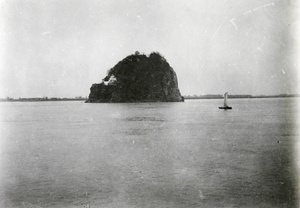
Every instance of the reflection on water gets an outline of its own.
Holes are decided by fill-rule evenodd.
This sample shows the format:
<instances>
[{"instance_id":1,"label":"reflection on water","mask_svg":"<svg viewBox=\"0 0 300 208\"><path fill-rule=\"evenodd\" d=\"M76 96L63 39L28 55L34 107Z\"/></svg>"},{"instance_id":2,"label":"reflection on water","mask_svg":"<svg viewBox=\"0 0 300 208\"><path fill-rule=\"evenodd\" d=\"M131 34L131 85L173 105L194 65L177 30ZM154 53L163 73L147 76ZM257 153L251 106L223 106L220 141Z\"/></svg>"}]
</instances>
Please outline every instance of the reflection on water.
<instances>
[{"instance_id":1,"label":"reflection on water","mask_svg":"<svg viewBox=\"0 0 300 208\"><path fill-rule=\"evenodd\" d=\"M0 103L2 109L1 122L2 134L1 147L1 164L0 203L2 207L173 207L296 207L297 203L296 175L294 162L294 145L298 136L294 128L296 121L295 99L236 99L231 101L232 111L218 110L221 100L195 100L178 103L86 104L79 102Z\"/></svg>"},{"instance_id":2,"label":"reflection on water","mask_svg":"<svg viewBox=\"0 0 300 208\"><path fill-rule=\"evenodd\" d=\"M166 121L158 117L130 117L128 118L123 119L126 121L156 121L162 122Z\"/></svg>"}]
</instances>

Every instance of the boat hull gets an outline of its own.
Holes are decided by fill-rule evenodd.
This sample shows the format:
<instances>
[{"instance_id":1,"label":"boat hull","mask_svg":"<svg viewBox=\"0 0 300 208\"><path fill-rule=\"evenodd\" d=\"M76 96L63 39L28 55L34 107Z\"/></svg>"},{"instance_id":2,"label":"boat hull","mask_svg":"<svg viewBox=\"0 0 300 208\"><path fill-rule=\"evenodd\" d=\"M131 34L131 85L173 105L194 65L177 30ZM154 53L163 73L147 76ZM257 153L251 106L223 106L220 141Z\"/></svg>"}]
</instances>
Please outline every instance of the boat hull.
<instances>
[{"instance_id":1,"label":"boat hull","mask_svg":"<svg viewBox=\"0 0 300 208\"><path fill-rule=\"evenodd\" d=\"M219 109L223 109L228 110L226 109L230 110L233 108L229 106L222 106L224 107L219 107Z\"/></svg>"}]
</instances>

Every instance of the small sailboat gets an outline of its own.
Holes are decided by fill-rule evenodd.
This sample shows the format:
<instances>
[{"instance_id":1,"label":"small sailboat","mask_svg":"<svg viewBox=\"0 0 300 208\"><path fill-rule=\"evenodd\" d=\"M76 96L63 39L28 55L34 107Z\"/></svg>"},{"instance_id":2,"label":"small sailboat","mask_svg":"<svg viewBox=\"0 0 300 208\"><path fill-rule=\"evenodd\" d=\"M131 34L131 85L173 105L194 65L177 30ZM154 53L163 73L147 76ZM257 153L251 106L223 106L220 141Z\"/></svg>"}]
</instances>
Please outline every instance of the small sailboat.
<instances>
[{"instance_id":1,"label":"small sailboat","mask_svg":"<svg viewBox=\"0 0 300 208\"><path fill-rule=\"evenodd\" d=\"M232 107L228 106L227 103L228 96L228 92L227 91L224 95L224 106L219 107L219 109L222 109L227 110L228 109L232 109Z\"/></svg>"}]
</instances>

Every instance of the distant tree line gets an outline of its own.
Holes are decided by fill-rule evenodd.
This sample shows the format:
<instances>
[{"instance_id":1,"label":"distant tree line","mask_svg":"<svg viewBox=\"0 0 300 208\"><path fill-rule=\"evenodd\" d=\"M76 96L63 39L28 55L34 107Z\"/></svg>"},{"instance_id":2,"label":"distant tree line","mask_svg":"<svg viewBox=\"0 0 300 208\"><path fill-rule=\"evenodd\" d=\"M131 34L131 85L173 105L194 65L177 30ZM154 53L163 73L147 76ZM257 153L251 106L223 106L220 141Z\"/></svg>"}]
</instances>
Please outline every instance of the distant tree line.
<instances>
[{"instance_id":1,"label":"distant tree line","mask_svg":"<svg viewBox=\"0 0 300 208\"><path fill-rule=\"evenodd\" d=\"M17 101L31 102L42 101L72 101L87 100L87 97L78 96L74 98L64 98L50 97L52 98L45 97L41 97L25 98L21 98L21 97L16 99L14 98L8 97L4 98L0 98L0 101L10 101L8 102Z\"/></svg>"},{"instance_id":2,"label":"distant tree line","mask_svg":"<svg viewBox=\"0 0 300 208\"><path fill-rule=\"evenodd\" d=\"M300 95L296 94L288 94L270 95L251 95L246 94L242 95L228 95L228 98L262 98L270 98L287 97L300 97ZM224 98L224 96L220 94L209 94L205 95L190 95L182 96L186 99L220 99Z\"/></svg>"}]
</instances>

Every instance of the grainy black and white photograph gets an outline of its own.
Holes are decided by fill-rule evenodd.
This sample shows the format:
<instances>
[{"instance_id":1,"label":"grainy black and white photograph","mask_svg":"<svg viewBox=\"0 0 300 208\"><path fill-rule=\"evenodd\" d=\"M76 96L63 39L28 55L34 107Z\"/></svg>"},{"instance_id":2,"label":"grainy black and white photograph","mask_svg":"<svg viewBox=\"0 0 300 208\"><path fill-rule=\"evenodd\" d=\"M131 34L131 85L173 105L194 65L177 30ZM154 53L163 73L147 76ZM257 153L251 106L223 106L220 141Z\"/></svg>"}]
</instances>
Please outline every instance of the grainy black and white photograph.
<instances>
[{"instance_id":1,"label":"grainy black and white photograph","mask_svg":"<svg viewBox=\"0 0 300 208\"><path fill-rule=\"evenodd\" d=\"M57 0L0 0L0 207L9 208L222 208L300 208L299 194L300 164L299 122L300 102L299 82L300 53L300 2L295 0Z\"/></svg>"}]
</instances>

